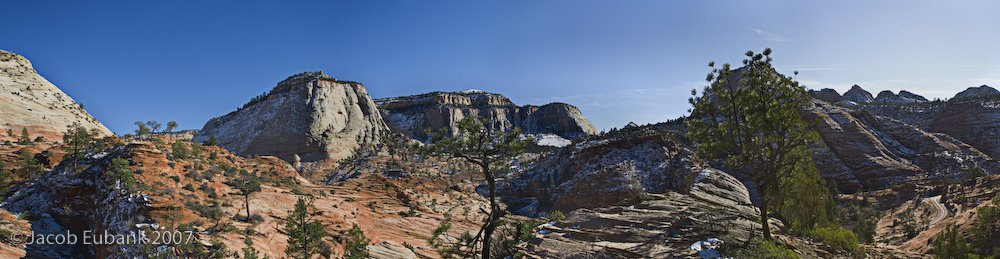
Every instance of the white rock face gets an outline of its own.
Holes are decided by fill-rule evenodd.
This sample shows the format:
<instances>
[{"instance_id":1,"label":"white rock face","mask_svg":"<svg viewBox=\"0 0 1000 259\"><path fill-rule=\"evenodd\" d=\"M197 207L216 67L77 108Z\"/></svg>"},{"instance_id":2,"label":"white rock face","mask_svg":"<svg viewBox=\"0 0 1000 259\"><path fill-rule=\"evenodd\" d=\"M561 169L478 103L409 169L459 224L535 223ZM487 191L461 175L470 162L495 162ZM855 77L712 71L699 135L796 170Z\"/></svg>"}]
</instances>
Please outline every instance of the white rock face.
<instances>
[{"instance_id":1,"label":"white rock face","mask_svg":"<svg viewBox=\"0 0 1000 259\"><path fill-rule=\"evenodd\" d=\"M11 52L0 50L0 132L5 132L9 128L17 134L24 128L28 129L30 137L42 136L49 140L58 140L71 124L78 123L87 129L96 130L100 136L109 136L114 134L87 112L70 97L36 72L29 61L22 56Z\"/></svg>"},{"instance_id":2,"label":"white rock face","mask_svg":"<svg viewBox=\"0 0 1000 259\"><path fill-rule=\"evenodd\" d=\"M211 120L199 131L196 141L205 141L214 136L220 146L242 156L271 155L293 163L298 155L301 162L314 162L327 159L337 160L350 156L359 146L380 143L382 135L389 131L375 105L362 84L354 82L338 81L320 72L296 74L281 82L266 95L254 99L237 111Z\"/></svg>"}]
</instances>

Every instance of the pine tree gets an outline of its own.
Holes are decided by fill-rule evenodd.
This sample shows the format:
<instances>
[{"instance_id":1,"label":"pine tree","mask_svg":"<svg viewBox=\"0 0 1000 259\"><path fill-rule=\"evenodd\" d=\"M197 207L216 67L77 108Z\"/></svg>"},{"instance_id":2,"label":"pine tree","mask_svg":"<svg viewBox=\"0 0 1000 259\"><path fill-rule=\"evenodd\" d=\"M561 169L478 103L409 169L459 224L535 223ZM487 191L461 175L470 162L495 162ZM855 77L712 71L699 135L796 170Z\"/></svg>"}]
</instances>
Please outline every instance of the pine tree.
<instances>
[{"instance_id":1,"label":"pine tree","mask_svg":"<svg viewBox=\"0 0 1000 259\"><path fill-rule=\"evenodd\" d=\"M167 123L167 127L165 128L165 132L167 133L171 133L178 127L178 123L175 121L170 121Z\"/></svg>"},{"instance_id":2,"label":"pine tree","mask_svg":"<svg viewBox=\"0 0 1000 259\"><path fill-rule=\"evenodd\" d=\"M827 194L827 183L820 175L810 155L807 147L801 145L788 155L794 156L795 165L779 172L779 193L775 199L776 207L786 226L794 233L801 233L818 226L826 225L831 222L827 211L834 202L829 195L817 195L817 193Z\"/></svg>"},{"instance_id":3,"label":"pine tree","mask_svg":"<svg viewBox=\"0 0 1000 259\"><path fill-rule=\"evenodd\" d=\"M31 140L27 129L26 128L22 128L21 136L19 138L17 142L18 144L23 145L29 145L31 144Z\"/></svg>"},{"instance_id":4,"label":"pine tree","mask_svg":"<svg viewBox=\"0 0 1000 259\"><path fill-rule=\"evenodd\" d=\"M344 251L345 249L344 259L363 259L368 257L368 251L367 247L369 244L369 240L365 236L363 232L357 224L354 224L347 234L346 237Z\"/></svg>"},{"instance_id":5,"label":"pine tree","mask_svg":"<svg viewBox=\"0 0 1000 259\"><path fill-rule=\"evenodd\" d=\"M306 198L300 197L295 205L293 210L288 212L288 218L285 226L285 230L288 234L288 246L285 251L288 256L299 259L310 259L314 255L322 252L323 246L321 239L327 235L322 224L311 217L310 212L313 208L312 202L307 202Z\"/></svg>"},{"instance_id":6,"label":"pine tree","mask_svg":"<svg viewBox=\"0 0 1000 259\"><path fill-rule=\"evenodd\" d=\"M933 242L935 249L935 258L962 259L969 258L969 248L967 243L960 233L957 227L953 225L948 227L944 233L938 235Z\"/></svg>"},{"instance_id":7,"label":"pine tree","mask_svg":"<svg viewBox=\"0 0 1000 259\"><path fill-rule=\"evenodd\" d=\"M77 166L79 161L86 154L86 150L93 146L94 142L94 135L80 124L74 122L63 135L64 148L63 148L67 155L66 159L71 159L73 172L77 172Z\"/></svg>"},{"instance_id":8,"label":"pine tree","mask_svg":"<svg viewBox=\"0 0 1000 259\"><path fill-rule=\"evenodd\" d=\"M749 174L761 195L760 218L765 239L771 239L769 220L770 204L775 204L775 197L781 193L779 177L782 172L794 167L803 156L790 155L796 150L818 140L818 136L799 115L799 111L808 104L809 96L805 89L792 79L778 74L771 65L771 49L765 49L764 53L756 54L748 50L742 64L746 67L733 71L728 63L717 69L713 61L708 64L713 69L706 79L710 84L704 88L701 96L697 96L697 91L692 90L693 97L688 100L692 104L691 115L686 121L689 128L688 137L698 145L699 153L708 159L723 159L729 168Z\"/></svg>"},{"instance_id":9,"label":"pine tree","mask_svg":"<svg viewBox=\"0 0 1000 259\"><path fill-rule=\"evenodd\" d=\"M42 165L38 163L33 154L29 151L25 149L18 150L18 161L21 166L18 170L18 175L19 173L21 179L32 179L37 177L43 173L45 169Z\"/></svg>"},{"instance_id":10,"label":"pine tree","mask_svg":"<svg viewBox=\"0 0 1000 259\"><path fill-rule=\"evenodd\" d=\"M122 190L129 191L135 191L138 182L133 171L131 169L129 160L118 157L111 160L106 170L107 177L110 183L110 188L114 188L116 185L121 187Z\"/></svg>"},{"instance_id":11,"label":"pine tree","mask_svg":"<svg viewBox=\"0 0 1000 259\"><path fill-rule=\"evenodd\" d=\"M246 171L241 171L239 177L230 181L228 184L239 190L241 195L245 198L246 219L249 223L251 217L250 210L250 196L254 193L261 191L261 184L259 178L255 173L251 173Z\"/></svg>"},{"instance_id":12,"label":"pine tree","mask_svg":"<svg viewBox=\"0 0 1000 259\"><path fill-rule=\"evenodd\" d=\"M137 128L135 132L136 137L142 139L148 138L149 136L152 132L150 128L144 123L140 121L137 121L133 123L137 126Z\"/></svg>"},{"instance_id":13,"label":"pine tree","mask_svg":"<svg viewBox=\"0 0 1000 259\"><path fill-rule=\"evenodd\" d=\"M497 201L497 189L496 182L500 172L504 169L511 159L523 153L531 139L521 139L522 133L520 129L503 132L486 128L483 122L473 118L465 118L458 122L456 134L450 134L444 128L431 136L431 144L425 147L424 152L433 155L440 155L452 158L459 158L480 168L480 172L487 183L487 189L489 193L490 207L489 214L479 232L473 238L473 242L481 241L481 256L485 259L490 258L491 240L494 232L498 225L502 212Z\"/></svg>"}]
</instances>

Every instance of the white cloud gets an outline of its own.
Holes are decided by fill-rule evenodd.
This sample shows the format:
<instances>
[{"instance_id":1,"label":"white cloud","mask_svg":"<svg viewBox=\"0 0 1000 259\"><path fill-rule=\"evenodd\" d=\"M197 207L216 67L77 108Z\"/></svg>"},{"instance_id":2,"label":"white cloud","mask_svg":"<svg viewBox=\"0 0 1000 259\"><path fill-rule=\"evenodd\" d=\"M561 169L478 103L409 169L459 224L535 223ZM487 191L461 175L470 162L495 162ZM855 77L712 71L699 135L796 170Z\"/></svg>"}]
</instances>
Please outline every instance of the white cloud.
<instances>
[{"instance_id":1,"label":"white cloud","mask_svg":"<svg viewBox=\"0 0 1000 259\"><path fill-rule=\"evenodd\" d=\"M764 40L766 41L775 42L787 42L791 40L781 35L756 28L749 28L750 30L754 32Z\"/></svg>"}]
</instances>

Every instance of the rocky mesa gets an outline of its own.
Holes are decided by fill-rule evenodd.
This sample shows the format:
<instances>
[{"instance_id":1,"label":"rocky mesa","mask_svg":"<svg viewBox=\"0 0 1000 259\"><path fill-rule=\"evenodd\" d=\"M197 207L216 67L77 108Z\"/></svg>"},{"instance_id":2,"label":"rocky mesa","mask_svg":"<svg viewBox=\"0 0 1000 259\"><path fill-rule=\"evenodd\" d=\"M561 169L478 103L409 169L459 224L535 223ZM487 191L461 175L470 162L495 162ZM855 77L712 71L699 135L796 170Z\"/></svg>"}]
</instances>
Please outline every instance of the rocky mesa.
<instances>
[{"instance_id":1,"label":"rocky mesa","mask_svg":"<svg viewBox=\"0 0 1000 259\"><path fill-rule=\"evenodd\" d=\"M479 90L467 90L458 92L435 92L411 96L378 99L376 102L389 127L394 131L403 133L415 139L422 140L427 138L426 129L437 130L443 128L454 130L457 122L466 117L474 117L486 121L488 127L498 130L506 130L519 127L527 134L553 134L568 139L573 139L596 134L597 131L575 106L563 103L552 103L540 106L529 105L519 106L504 96Z\"/></svg>"}]
</instances>

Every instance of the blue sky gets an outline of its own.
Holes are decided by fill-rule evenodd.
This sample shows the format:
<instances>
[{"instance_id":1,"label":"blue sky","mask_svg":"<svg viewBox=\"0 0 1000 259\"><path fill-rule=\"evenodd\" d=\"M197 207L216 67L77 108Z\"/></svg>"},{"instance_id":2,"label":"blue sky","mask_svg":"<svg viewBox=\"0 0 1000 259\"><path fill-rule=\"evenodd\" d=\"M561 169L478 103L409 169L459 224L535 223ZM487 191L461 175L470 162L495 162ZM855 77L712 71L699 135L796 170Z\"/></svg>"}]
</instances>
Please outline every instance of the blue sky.
<instances>
[{"instance_id":1,"label":"blue sky","mask_svg":"<svg viewBox=\"0 0 1000 259\"><path fill-rule=\"evenodd\" d=\"M969 86L1000 85L1000 3L983 1L646 1L357 1L353 2L249 1L18 1L5 4L0 19L0 48L26 55L40 73L77 100L108 127L120 134L130 132L136 120L178 121L182 128L199 128L210 118L228 113L291 74L319 69L337 78L365 83L373 98L409 95L438 90L482 89L507 95L519 104L540 104L556 101L577 105L598 128L620 127L630 121L649 124L685 114L690 88L703 86L708 61L738 63L744 51L771 47L780 72L800 71L799 80L812 88L830 87L842 92L855 83L873 92L906 89L931 98L946 98Z\"/></svg>"}]
</instances>

